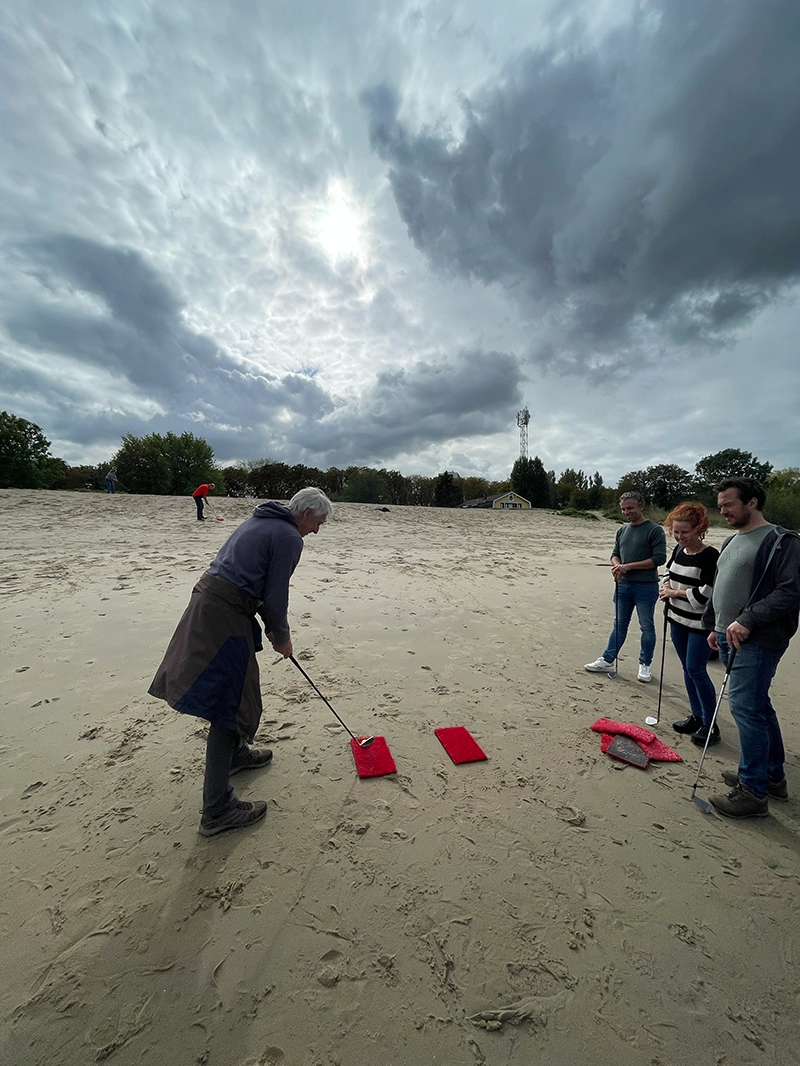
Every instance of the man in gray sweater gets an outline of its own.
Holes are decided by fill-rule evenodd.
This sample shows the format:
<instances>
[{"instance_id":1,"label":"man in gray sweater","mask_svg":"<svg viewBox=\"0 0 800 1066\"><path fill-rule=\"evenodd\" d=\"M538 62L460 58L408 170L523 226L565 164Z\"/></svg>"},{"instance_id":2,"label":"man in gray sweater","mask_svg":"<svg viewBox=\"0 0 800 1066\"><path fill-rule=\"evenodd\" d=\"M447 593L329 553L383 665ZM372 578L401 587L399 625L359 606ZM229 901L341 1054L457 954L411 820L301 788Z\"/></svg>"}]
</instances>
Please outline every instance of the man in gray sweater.
<instances>
[{"instance_id":1,"label":"man in gray sweater","mask_svg":"<svg viewBox=\"0 0 800 1066\"><path fill-rule=\"evenodd\" d=\"M273 759L271 750L249 747L259 726L262 710L259 674L255 653L263 648L257 615L263 620L267 636L275 651L286 659L293 654L288 618L289 582L303 550L303 537L319 531L332 507L323 491L309 487L297 492L287 506L276 502L262 504L232 533L193 590L189 604L173 636L148 692L179 711L204 718L210 723L207 741L202 816L199 831L204 837L253 824L265 816L267 806L264 801L240 801L228 779L236 772L264 767Z\"/></svg>"},{"instance_id":2,"label":"man in gray sweater","mask_svg":"<svg viewBox=\"0 0 800 1066\"><path fill-rule=\"evenodd\" d=\"M627 523L618 530L611 556L611 572L614 583L615 624L605 650L600 658L584 666L588 672L609 672L625 641L634 609L636 609L641 633L638 680L647 684L652 680L651 667L656 641L654 611L658 596L658 567L666 561L666 535L661 526L645 517L645 499L637 492L626 492L620 498L620 508Z\"/></svg>"},{"instance_id":3,"label":"man in gray sweater","mask_svg":"<svg viewBox=\"0 0 800 1066\"><path fill-rule=\"evenodd\" d=\"M711 631L708 640L711 649L718 649L730 673L728 686L729 706L739 732L741 755L738 772L726 771L721 775L731 792L710 797L710 802L719 813L731 818L766 817L769 813L769 799L788 799L788 787L784 770L785 753L779 722L770 698L770 686L781 659L797 629L800 612L800 538L797 533L769 523L762 513L767 494L757 481L747 478L729 478L718 485L718 509L735 533L724 542L718 561L712 597L703 617L704 627Z\"/></svg>"}]
</instances>

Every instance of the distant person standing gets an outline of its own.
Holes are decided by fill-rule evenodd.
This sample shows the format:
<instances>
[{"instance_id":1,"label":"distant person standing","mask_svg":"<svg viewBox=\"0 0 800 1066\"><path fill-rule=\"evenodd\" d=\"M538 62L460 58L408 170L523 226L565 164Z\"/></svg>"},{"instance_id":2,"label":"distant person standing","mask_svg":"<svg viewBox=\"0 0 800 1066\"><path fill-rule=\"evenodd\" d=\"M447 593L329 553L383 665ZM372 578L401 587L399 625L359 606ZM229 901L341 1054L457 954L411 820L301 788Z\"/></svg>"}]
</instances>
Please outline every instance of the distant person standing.
<instances>
[{"instance_id":1,"label":"distant person standing","mask_svg":"<svg viewBox=\"0 0 800 1066\"><path fill-rule=\"evenodd\" d=\"M197 509L197 520L201 521L205 520L204 512L204 508L209 492L215 488L214 482L200 485L192 494L195 501Z\"/></svg>"},{"instance_id":2,"label":"distant person standing","mask_svg":"<svg viewBox=\"0 0 800 1066\"><path fill-rule=\"evenodd\" d=\"M645 518L646 502L639 492L625 492L620 498L620 509L627 523L618 530L611 558L611 571L614 582L615 625L606 648L601 657L585 666L588 672L605 672L611 669L625 640L635 607L641 632L638 677L639 682L648 683L652 680L651 667L656 641L654 610L659 595L658 567L666 561L666 538L664 529L654 521Z\"/></svg>"},{"instance_id":3,"label":"distant person standing","mask_svg":"<svg viewBox=\"0 0 800 1066\"><path fill-rule=\"evenodd\" d=\"M702 616L711 597L719 551L715 548L704 544L703 540L710 524L707 510L700 502L679 503L666 518L664 525L677 543L667 565L667 575L661 587L660 598L667 604L673 645L682 665L690 707L689 716L674 723L672 728L678 733L691 735L692 742L702 746L706 744L716 704L716 696L713 683L708 675L707 664L711 653L707 640L709 632L703 625ZM720 729L715 722L708 745L720 742Z\"/></svg>"},{"instance_id":4,"label":"distant person standing","mask_svg":"<svg viewBox=\"0 0 800 1066\"><path fill-rule=\"evenodd\" d=\"M118 482L116 471L113 467L105 474L105 480L106 492L113 494L116 492L116 483Z\"/></svg>"}]
</instances>

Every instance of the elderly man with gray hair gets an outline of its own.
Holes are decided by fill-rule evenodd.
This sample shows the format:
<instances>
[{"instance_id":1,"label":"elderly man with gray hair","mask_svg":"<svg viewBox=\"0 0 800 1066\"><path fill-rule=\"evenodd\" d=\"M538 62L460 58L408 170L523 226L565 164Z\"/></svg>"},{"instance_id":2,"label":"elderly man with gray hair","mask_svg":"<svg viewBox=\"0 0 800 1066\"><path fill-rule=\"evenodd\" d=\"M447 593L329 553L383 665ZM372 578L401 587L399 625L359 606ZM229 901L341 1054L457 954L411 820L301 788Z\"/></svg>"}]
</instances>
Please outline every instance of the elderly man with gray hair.
<instances>
[{"instance_id":1,"label":"elderly man with gray hair","mask_svg":"<svg viewBox=\"0 0 800 1066\"><path fill-rule=\"evenodd\" d=\"M204 718L209 722L200 835L208 836L254 824L266 815L266 801L239 801L229 779L234 773L266 766L272 760L272 751L250 747L259 726L262 710L259 674L255 653L263 648L257 616L263 621L267 637L276 652L287 659L293 652L288 617L289 582L302 553L304 536L317 533L331 512L331 503L320 489L309 487L300 490L286 505L276 502L263 503L231 534L197 584L148 692L181 712Z\"/></svg>"},{"instance_id":2,"label":"elderly man with gray hair","mask_svg":"<svg viewBox=\"0 0 800 1066\"><path fill-rule=\"evenodd\" d=\"M623 493L620 499L620 509L627 523L618 530L611 556L611 571L614 582L615 625L605 650L600 658L584 666L588 672L603 672L611 670L626 637L634 609L636 608L641 634L638 675L639 682L649 683L652 679L651 666L656 643L654 612L659 593L658 578L658 567L666 561L666 538L664 528L645 517L646 502L640 493L631 491Z\"/></svg>"}]
</instances>

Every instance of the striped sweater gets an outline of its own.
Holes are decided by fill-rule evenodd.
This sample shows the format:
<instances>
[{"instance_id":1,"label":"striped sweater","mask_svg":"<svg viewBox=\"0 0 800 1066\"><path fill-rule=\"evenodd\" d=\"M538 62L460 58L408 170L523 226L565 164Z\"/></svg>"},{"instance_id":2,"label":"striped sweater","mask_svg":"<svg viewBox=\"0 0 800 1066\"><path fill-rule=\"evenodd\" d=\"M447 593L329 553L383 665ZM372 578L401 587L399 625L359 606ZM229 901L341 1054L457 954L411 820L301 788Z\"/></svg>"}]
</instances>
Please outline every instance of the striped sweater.
<instances>
[{"instance_id":1,"label":"striped sweater","mask_svg":"<svg viewBox=\"0 0 800 1066\"><path fill-rule=\"evenodd\" d=\"M664 586L685 591L687 597L669 597L669 617L672 622L693 630L706 632L702 622L702 615L711 596L719 551L711 546L706 546L699 552L693 555L687 554L683 548L676 546L667 565L667 576L664 581Z\"/></svg>"}]
</instances>

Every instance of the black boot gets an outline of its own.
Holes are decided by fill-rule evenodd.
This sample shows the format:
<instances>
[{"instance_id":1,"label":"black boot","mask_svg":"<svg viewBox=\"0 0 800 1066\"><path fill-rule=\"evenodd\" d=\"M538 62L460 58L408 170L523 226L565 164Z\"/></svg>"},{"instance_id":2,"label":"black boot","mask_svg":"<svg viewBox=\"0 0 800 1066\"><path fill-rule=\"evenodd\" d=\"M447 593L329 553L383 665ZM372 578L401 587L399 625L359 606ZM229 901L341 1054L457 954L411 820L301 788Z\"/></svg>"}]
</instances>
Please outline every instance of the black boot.
<instances>
[{"instance_id":1,"label":"black boot","mask_svg":"<svg viewBox=\"0 0 800 1066\"><path fill-rule=\"evenodd\" d=\"M709 733L709 727L703 723L700 729L693 733L690 738L692 742L700 746L705 746ZM709 746L719 743L721 739L719 728L715 723L708 742Z\"/></svg>"},{"instance_id":2,"label":"black boot","mask_svg":"<svg viewBox=\"0 0 800 1066\"><path fill-rule=\"evenodd\" d=\"M673 723L672 728L677 732L683 734L693 734L704 725L701 717L695 716L690 714L686 719Z\"/></svg>"}]
</instances>

